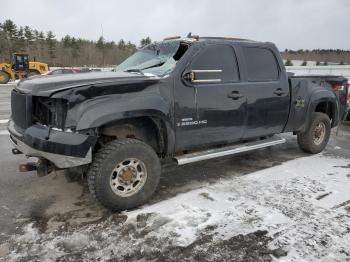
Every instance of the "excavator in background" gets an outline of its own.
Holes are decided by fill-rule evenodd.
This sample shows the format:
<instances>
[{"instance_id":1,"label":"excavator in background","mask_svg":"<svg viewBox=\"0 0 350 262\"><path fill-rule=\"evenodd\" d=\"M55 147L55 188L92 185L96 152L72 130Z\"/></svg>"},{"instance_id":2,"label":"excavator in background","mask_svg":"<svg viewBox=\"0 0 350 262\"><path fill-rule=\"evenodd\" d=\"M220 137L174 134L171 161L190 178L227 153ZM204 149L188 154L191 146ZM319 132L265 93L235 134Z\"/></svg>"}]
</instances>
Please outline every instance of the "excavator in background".
<instances>
[{"instance_id":1,"label":"excavator in background","mask_svg":"<svg viewBox=\"0 0 350 262\"><path fill-rule=\"evenodd\" d=\"M4 63L0 63L0 84L5 84L12 80L28 78L30 76L42 74L46 73L50 70L48 64L40 62L33 61L29 61L29 55L25 54L15 53L12 60L12 64Z\"/></svg>"}]
</instances>

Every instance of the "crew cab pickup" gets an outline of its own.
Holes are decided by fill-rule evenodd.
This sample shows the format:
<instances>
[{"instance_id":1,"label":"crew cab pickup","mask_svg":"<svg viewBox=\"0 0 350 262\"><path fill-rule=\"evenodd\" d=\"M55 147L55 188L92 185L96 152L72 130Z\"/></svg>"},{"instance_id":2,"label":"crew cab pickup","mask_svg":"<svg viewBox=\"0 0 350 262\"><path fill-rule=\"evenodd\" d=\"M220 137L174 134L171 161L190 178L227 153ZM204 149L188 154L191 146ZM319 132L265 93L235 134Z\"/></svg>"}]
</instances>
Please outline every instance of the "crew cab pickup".
<instances>
[{"instance_id":1,"label":"crew cab pickup","mask_svg":"<svg viewBox=\"0 0 350 262\"><path fill-rule=\"evenodd\" d=\"M186 38L172 38L153 43L139 50L110 72L102 72L43 77L21 81L13 91L11 99L12 115L8 128L14 146L13 153L39 158L38 162L19 165L22 171L36 170L40 176L59 169L79 169L86 174L91 193L104 206L114 211L133 208L146 202L156 190L163 165L173 163L180 165L253 150L284 143L285 139L277 134L292 131L297 137L301 150L311 153L319 153L324 149L330 136L331 128L337 126L346 109L347 79L333 76L292 76L286 72L279 52L274 44L241 39L190 36Z\"/></svg>"}]
</instances>

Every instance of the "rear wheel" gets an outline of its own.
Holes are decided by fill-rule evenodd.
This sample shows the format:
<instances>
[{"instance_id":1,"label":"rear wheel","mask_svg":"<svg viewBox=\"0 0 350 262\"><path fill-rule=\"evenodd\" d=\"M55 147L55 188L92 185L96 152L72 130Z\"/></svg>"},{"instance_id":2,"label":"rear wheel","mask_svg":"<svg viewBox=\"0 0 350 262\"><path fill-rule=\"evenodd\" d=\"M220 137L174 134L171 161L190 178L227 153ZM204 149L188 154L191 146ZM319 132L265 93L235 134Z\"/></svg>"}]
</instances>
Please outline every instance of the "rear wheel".
<instances>
[{"instance_id":1,"label":"rear wheel","mask_svg":"<svg viewBox=\"0 0 350 262\"><path fill-rule=\"evenodd\" d=\"M151 147L141 141L134 139L124 139L113 141L104 146L95 156L88 172L88 180L89 188L94 197L104 206L113 211L129 209L136 207L146 202L152 196L158 185L161 171L160 161L157 155Z\"/></svg>"},{"instance_id":2,"label":"rear wheel","mask_svg":"<svg viewBox=\"0 0 350 262\"><path fill-rule=\"evenodd\" d=\"M307 131L298 134L298 143L300 148L305 152L311 153L315 154L321 152L326 146L328 142L330 136L331 130L331 122L327 114L316 112L312 114L311 121L310 125Z\"/></svg>"},{"instance_id":3,"label":"rear wheel","mask_svg":"<svg viewBox=\"0 0 350 262\"><path fill-rule=\"evenodd\" d=\"M5 84L9 82L10 78L10 77L6 72L0 71L0 84Z\"/></svg>"}]
</instances>

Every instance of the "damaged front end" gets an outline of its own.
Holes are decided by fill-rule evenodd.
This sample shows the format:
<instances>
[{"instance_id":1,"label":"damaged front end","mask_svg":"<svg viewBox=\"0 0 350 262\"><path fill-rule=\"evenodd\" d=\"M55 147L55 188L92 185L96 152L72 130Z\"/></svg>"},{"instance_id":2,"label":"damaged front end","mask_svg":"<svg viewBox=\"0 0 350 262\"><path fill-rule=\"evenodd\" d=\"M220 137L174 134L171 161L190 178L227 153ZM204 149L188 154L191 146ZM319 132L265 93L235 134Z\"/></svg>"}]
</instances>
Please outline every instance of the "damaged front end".
<instances>
[{"instance_id":1,"label":"damaged front end","mask_svg":"<svg viewBox=\"0 0 350 262\"><path fill-rule=\"evenodd\" d=\"M47 97L33 97L33 108L32 112L34 122L51 127L56 129L65 130L65 122L67 114L68 106L68 101L64 99L55 99Z\"/></svg>"},{"instance_id":2,"label":"damaged front end","mask_svg":"<svg viewBox=\"0 0 350 262\"><path fill-rule=\"evenodd\" d=\"M28 171L37 170L38 175L42 176L54 170L68 168L85 165L90 163L92 159L92 150L98 138L93 135L75 132L70 129L65 127L65 123L68 107L68 101L63 99L55 99L48 97L31 96L30 94L25 94L16 89L12 91L11 99L12 109L12 115L8 125L8 130L10 134L10 138L14 146L13 154L17 154L22 153L28 157L36 157L40 160L36 163L28 163L20 166L20 171Z\"/></svg>"}]
</instances>

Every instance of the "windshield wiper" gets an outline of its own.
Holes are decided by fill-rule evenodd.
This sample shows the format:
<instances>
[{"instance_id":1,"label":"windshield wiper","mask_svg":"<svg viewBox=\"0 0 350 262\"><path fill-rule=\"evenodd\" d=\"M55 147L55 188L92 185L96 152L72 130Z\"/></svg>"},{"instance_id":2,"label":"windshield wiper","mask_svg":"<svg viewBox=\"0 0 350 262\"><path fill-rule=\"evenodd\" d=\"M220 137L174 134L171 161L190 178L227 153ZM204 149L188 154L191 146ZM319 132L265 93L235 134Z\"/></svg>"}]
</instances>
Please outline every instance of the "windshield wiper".
<instances>
[{"instance_id":1,"label":"windshield wiper","mask_svg":"<svg viewBox=\"0 0 350 262\"><path fill-rule=\"evenodd\" d=\"M145 75L143 71L142 70L150 69L153 68L158 67L163 65L166 61L161 61L153 65L139 69L137 68L132 68L124 70L123 72L128 72L141 73L139 74Z\"/></svg>"},{"instance_id":2,"label":"windshield wiper","mask_svg":"<svg viewBox=\"0 0 350 262\"><path fill-rule=\"evenodd\" d=\"M145 68L142 68L142 70L148 69L161 66L166 62L164 61L163 61L159 63Z\"/></svg>"},{"instance_id":3,"label":"windshield wiper","mask_svg":"<svg viewBox=\"0 0 350 262\"><path fill-rule=\"evenodd\" d=\"M124 70L124 72L134 72L139 73L143 75L145 74L141 71L143 70L137 69L126 69L128 70Z\"/></svg>"}]
</instances>

